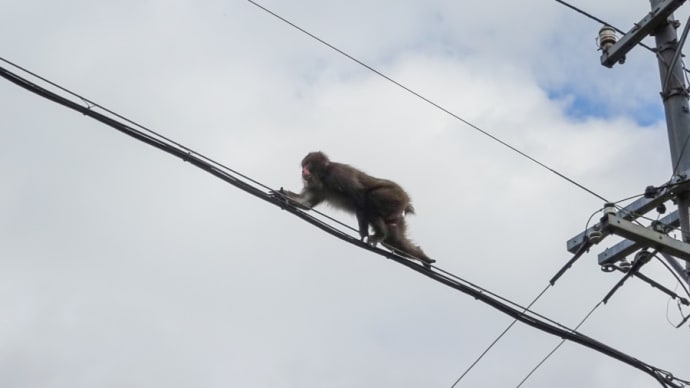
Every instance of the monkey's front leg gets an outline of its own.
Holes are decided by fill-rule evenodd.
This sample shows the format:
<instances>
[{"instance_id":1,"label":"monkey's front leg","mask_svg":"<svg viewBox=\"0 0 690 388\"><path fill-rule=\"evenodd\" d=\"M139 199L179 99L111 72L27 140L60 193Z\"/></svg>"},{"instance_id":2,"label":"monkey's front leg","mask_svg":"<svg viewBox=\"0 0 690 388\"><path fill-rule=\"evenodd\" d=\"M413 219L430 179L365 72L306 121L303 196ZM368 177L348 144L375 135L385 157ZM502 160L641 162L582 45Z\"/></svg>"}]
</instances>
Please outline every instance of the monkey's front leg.
<instances>
[{"instance_id":1,"label":"monkey's front leg","mask_svg":"<svg viewBox=\"0 0 690 388\"><path fill-rule=\"evenodd\" d=\"M369 222L367 214L363 210L357 209L355 213L358 223L358 229L361 240L363 243L368 236L369 236L368 231L369 233Z\"/></svg>"},{"instance_id":2,"label":"monkey's front leg","mask_svg":"<svg viewBox=\"0 0 690 388\"><path fill-rule=\"evenodd\" d=\"M379 243L386 240L389 235L389 230L388 226L384 220L380 217L376 217L371 220L371 225L374 231L373 235L369 236L368 241L369 245L375 246Z\"/></svg>"},{"instance_id":3,"label":"monkey's front leg","mask_svg":"<svg viewBox=\"0 0 690 388\"><path fill-rule=\"evenodd\" d=\"M278 190L271 190L270 192L271 196L278 198L282 200L287 204L293 206L306 210L310 210L300 201L300 195L287 190L284 190L282 187Z\"/></svg>"},{"instance_id":4,"label":"monkey's front leg","mask_svg":"<svg viewBox=\"0 0 690 388\"><path fill-rule=\"evenodd\" d=\"M366 242L370 246L376 247L378 243L384 241L387 237L388 233L385 222L381 218L377 217L372 218L369 214L362 211L357 211L356 214L359 226L359 233L362 241ZM370 224L373 228L374 234L369 236L369 228Z\"/></svg>"},{"instance_id":5,"label":"monkey's front leg","mask_svg":"<svg viewBox=\"0 0 690 388\"><path fill-rule=\"evenodd\" d=\"M306 210L310 210L319 202L315 195L309 191L304 191L301 193L295 193L291 191L281 188L280 193L287 199L288 203L301 209Z\"/></svg>"}]
</instances>

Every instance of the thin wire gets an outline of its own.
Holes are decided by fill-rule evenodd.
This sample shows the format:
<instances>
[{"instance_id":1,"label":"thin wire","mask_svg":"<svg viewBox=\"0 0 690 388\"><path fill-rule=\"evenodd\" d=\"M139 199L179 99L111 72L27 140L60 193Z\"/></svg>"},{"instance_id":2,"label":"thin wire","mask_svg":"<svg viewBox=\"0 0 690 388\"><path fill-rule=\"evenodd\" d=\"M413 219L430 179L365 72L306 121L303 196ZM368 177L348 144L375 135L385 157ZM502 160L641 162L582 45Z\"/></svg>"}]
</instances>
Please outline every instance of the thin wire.
<instances>
[{"instance_id":1,"label":"thin wire","mask_svg":"<svg viewBox=\"0 0 690 388\"><path fill-rule=\"evenodd\" d=\"M264 188L270 190L271 188L260 183L247 176L224 165L212 159L206 157L185 146L162 135L142 125L107 108L68 89L37 74L2 57L0 57L0 61L1 61L16 68L73 96L83 101L87 104L89 109L95 107L100 109L143 130L160 138L190 153L192 153L218 166L228 170L240 177Z\"/></svg>"},{"instance_id":2,"label":"thin wire","mask_svg":"<svg viewBox=\"0 0 690 388\"><path fill-rule=\"evenodd\" d=\"M619 204L622 202L624 202L641 197L645 195L645 193L640 193L642 194L638 194L630 196L614 202L611 203L615 204Z\"/></svg>"},{"instance_id":3,"label":"thin wire","mask_svg":"<svg viewBox=\"0 0 690 388\"><path fill-rule=\"evenodd\" d=\"M454 388L467 374L487 353L512 327L517 322L514 319L499 335L480 355L456 381L450 388ZM564 339L560 344L547 355L522 381L517 387L521 386L531 375L535 371L561 346L564 341ZM527 307L527 309L531 308L534 303L536 303L547 290L554 284L550 283ZM604 208L599 208L591 214L586 223L584 229L586 231L593 217ZM584 322L603 301L600 301L586 316L575 329L579 328ZM555 279L559 278L564 273L563 269L553 278ZM623 201L640 196L639 194L622 200L617 202ZM582 244L579 250L583 249L586 243L587 242L583 240ZM569 263L563 268L565 269L569 268L571 264Z\"/></svg>"},{"instance_id":4,"label":"thin wire","mask_svg":"<svg viewBox=\"0 0 690 388\"><path fill-rule=\"evenodd\" d=\"M550 281L547 285L530 303L523 311L528 311L546 292L550 287L554 286L556 281L565 271L571 267L574 262L586 248L588 243L589 242L584 238L578 250L574 255L572 259L565 264ZM452 385L451 388L455 387L494 346L514 325L518 319L514 319L498 336L461 375ZM602 210L601 208L591 214L586 223L584 230L586 231L593 216Z\"/></svg>"},{"instance_id":5,"label":"thin wire","mask_svg":"<svg viewBox=\"0 0 690 388\"><path fill-rule=\"evenodd\" d=\"M682 280L678 274L669 266L669 264L656 255L653 256L673 275L679 283L688 297L690 298L690 291L686 285L686 281Z\"/></svg>"},{"instance_id":6,"label":"thin wire","mask_svg":"<svg viewBox=\"0 0 690 388\"><path fill-rule=\"evenodd\" d=\"M466 120L435 102L390 77L359 59L329 43L312 33L263 6L252 0L248 0L248 2L292 27L365 68L416 97L472 128L493 140L563 179L572 184L605 202L608 202L605 198L588 188L536 159L515 147Z\"/></svg>"},{"instance_id":7,"label":"thin wire","mask_svg":"<svg viewBox=\"0 0 690 388\"><path fill-rule=\"evenodd\" d=\"M679 328L687 322L690 318L690 314L689 314L686 316L685 317L681 306L681 302L677 300L676 304L680 315L682 319L675 327L677 329Z\"/></svg>"},{"instance_id":8,"label":"thin wire","mask_svg":"<svg viewBox=\"0 0 690 388\"><path fill-rule=\"evenodd\" d=\"M680 299L673 298L673 296L669 296L666 307L666 319L669 324L673 327L677 329L690 319L690 314L687 316L684 315L681 305ZM674 299L676 299L676 303L679 313L681 317L681 320L679 324L674 324L671 320L669 314L670 306L670 302ZM674 293L676 292L678 287L681 283L679 280L674 288Z\"/></svg>"},{"instance_id":9,"label":"thin wire","mask_svg":"<svg viewBox=\"0 0 690 388\"><path fill-rule=\"evenodd\" d=\"M23 67L7 59L0 57L1 61L34 77L58 89L83 101L88 105L89 109L94 108L98 108L141 129L183 149L227 170L238 176L259 186L272 191L272 188L243 174L224 165L193 150L153 130L117 113L106 107L92 100L74 92ZM355 228L313 208L312 211L325 218L344 227L351 229L353 231L357 231Z\"/></svg>"},{"instance_id":10,"label":"thin wire","mask_svg":"<svg viewBox=\"0 0 690 388\"><path fill-rule=\"evenodd\" d=\"M517 388L521 387L532 375L539 368L562 346L566 339L562 339L535 367L530 371L516 387ZM603 304L603 301L599 301L580 322L575 328L574 330L578 330L592 314L593 312Z\"/></svg>"},{"instance_id":11,"label":"thin wire","mask_svg":"<svg viewBox=\"0 0 690 388\"><path fill-rule=\"evenodd\" d=\"M607 22L586 12L581 9L566 2L562 0L553 0L583 15L599 23L610 27L614 29L619 33L623 35L627 33ZM641 42L636 43L641 46L654 53L656 53L656 50L648 46Z\"/></svg>"},{"instance_id":12,"label":"thin wire","mask_svg":"<svg viewBox=\"0 0 690 388\"><path fill-rule=\"evenodd\" d=\"M521 387L533 374L535 372L562 346L565 341L566 340L562 339L557 346L552 349L526 376L516 387L517 388ZM574 330L578 330L593 313L596 309L600 307L610 297L611 291L604 299L598 302L580 322L577 326L575 326ZM676 273L656 254L652 256L658 259L676 278L689 296L690 296L690 292L686 289L684 285L680 280ZM668 318L668 301L667 304L667 320L670 322ZM680 327L685 321L683 321L676 327ZM614 287L614 291L618 287L620 283ZM631 267L630 272L635 271ZM682 311L681 314L682 317Z\"/></svg>"},{"instance_id":13,"label":"thin wire","mask_svg":"<svg viewBox=\"0 0 690 388\"><path fill-rule=\"evenodd\" d=\"M479 356L450 387L453 388L471 371L474 367L493 347L518 321L517 319L514 319L499 335ZM523 311L523 313L527 311L534 304L540 299L551 286L551 284L547 284L547 285L536 298L534 298L530 304Z\"/></svg>"},{"instance_id":14,"label":"thin wire","mask_svg":"<svg viewBox=\"0 0 690 388\"><path fill-rule=\"evenodd\" d=\"M258 181L236 171L193 150L123 116L106 108L99 104L82 96L66 88L4 58L0 57L0 60L28 74L61 90L66 93L83 101L88 105L88 111L93 107L97 107L123 120L176 146L188 153L185 157L190 160L196 157L223 168L259 186L269 190L275 196L279 196L285 198L281 193ZM354 232L359 232L355 228L337 219L312 208L309 212L313 212L326 219ZM475 287L480 287L438 267L430 264L430 267L438 270L448 276L460 281L468 283ZM165 148L165 144L156 139L147 136L143 139L139 139L155 146L161 149ZM486 290L482 290L485 292L504 301L513 305L518 308L525 308ZM529 311L543 319L547 320L549 319L536 313ZM551 323L558 325L556 321L551 321ZM46 94L52 92L45 90ZM20 79L17 75L15 79ZM81 112L85 114L88 112Z\"/></svg>"},{"instance_id":15,"label":"thin wire","mask_svg":"<svg viewBox=\"0 0 690 388\"><path fill-rule=\"evenodd\" d=\"M589 193L608 203L607 199L559 172L532 157L502 140L491 134L420 94L388 76L346 52L329 43L317 36L283 17L252 0L247 0L252 4L317 41L376 74L397 86L419 98L447 114L462 122L495 141L501 144L533 162ZM556 1L573 9L603 24L607 23L561 0ZM642 43L638 43L653 52L657 52ZM631 199L643 195L642 194L624 199L619 202ZM614 27L618 31L624 34L624 32ZM489 348L493 346L493 344Z\"/></svg>"},{"instance_id":16,"label":"thin wire","mask_svg":"<svg viewBox=\"0 0 690 388\"><path fill-rule=\"evenodd\" d=\"M87 104L89 112L94 107L99 108L165 141L178 147L188 154L184 155L185 161L192 160L196 157L209 162L243 178L259 186L269 190L274 196L279 196L284 197L279 192L260 182L236 171L197 152L154 131L137 123L132 120L106 108L101 105L35 73L0 56L0 61L4 62L66 93L83 101ZM309 210L329 220L354 232L359 232L355 228L342 222L315 209ZM164 143L149 136L144 136L139 139L166 151ZM430 267L438 270L446 275L451 277L459 281L464 282L480 289L482 288L438 267L431 265ZM484 292L516 307L524 309L523 307L487 290L481 290ZM549 319L534 312L527 310L529 312L545 320ZM52 92L43 89L44 97ZM29 83L13 74L14 78ZM553 324L558 325L556 321L549 321ZM127 128L131 131L135 131L133 128ZM174 154L180 156L179 151ZM51 99L56 102L61 103L52 98ZM70 108L75 109L74 104ZM87 114L88 112L81 112Z\"/></svg>"},{"instance_id":17,"label":"thin wire","mask_svg":"<svg viewBox=\"0 0 690 388\"><path fill-rule=\"evenodd\" d=\"M671 321L669 314L670 307L670 303L674 298L670 295L667 300L666 311L666 317L667 321L671 326L675 327L676 325L672 322ZM680 282L676 282L676 286L674 288L674 293L676 292ZM677 301L679 306L680 308L680 303L681 302ZM681 316L682 318L682 313Z\"/></svg>"}]
</instances>

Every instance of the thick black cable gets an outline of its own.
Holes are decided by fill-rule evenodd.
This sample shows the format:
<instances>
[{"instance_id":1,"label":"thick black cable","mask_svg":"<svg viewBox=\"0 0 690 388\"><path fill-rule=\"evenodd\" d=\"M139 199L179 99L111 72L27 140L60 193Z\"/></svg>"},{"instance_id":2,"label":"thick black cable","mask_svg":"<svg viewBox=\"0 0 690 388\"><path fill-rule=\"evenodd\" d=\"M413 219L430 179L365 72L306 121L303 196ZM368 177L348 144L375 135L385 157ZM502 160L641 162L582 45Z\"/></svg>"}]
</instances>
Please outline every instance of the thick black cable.
<instances>
[{"instance_id":1,"label":"thick black cable","mask_svg":"<svg viewBox=\"0 0 690 388\"><path fill-rule=\"evenodd\" d=\"M686 298L682 297L673 291L655 281L654 280L638 271L632 275L637 278L643 281L648 284L653 288L657 289L668 296L672 299L676 300L683 305L690 306L690 301ZM623 271L619 266L615 266L616 269Z\"/></svg>"},{"instance_id":2,"label":"thick black cable","mask_svg":"<svg viewBox=\"0 0 690 388\"><path fill-rule=\"evenodd\" d=\"M212 159L200 154L189 148L164 136L149 128L132 120L113 111L108 108L93 101L35 73L7 59L0 57L0 61L10 65L60 90L85 102L91 108L98 108L118 118L166 141L179 147L187 152L196 154L202 159L229 171L238 176L246 180L264 188L270 190L271 188L255 180ZM356 229L320 211L313 209L314 212L327 219L344 227L357 231Z\"/></svg>"},{"instance_id":3,"label":"thick black cable","mask_svg":"<svg viewBox=\"0 0 690 388\"><path fill-rule=\"evenodd\" d=\"M666 265L656 254L649 253L649 255L645 258L642 256L638 256L630 269L625 274L621 280L615 285L613 287L605 297L595 305L575 327L573 330L578 330L602 304L606 304L616 290L620 288L628 277L634 276L651 283L651 280L639 272L641 266L648 262L650 257L653 256ZM566 339L562 339L525 377L515 388L519 388L562 346ZM669 293L673 294L670 290L664 289L668 296ZM675 295L675 297L680 299L679 295ZM660 285L655 286L659 287Z\"/></svg>"},{"instance_id":4,"label":"thick black cable","mask_svg":"<svg viewBox=\"0 0 690 388\"><path fill-rule=\"evenodd\" d=\"M252 0L248 0L248 2L292 27L365 68L402 89L463 123L518 154L561 178L605 202L609 202L606 199L592 190L561 173L506 142L466 120L435 102L397 81L359 59L329 43L310 32L263 6Z\"/></svg>"},{"instance_id":5,"label":"thick black cable","mask_svg":"<svg viewBox=\"0 0 690 388\"><path fill-rule=\"evenodd\" d=\"M627 364L648 374L658 380L658 369L605 344L571 329L565 329L536 318L531 311L524 312L519 309L511 307L488 293L485 289L476 287L465 281L459 281L394 253L373 247L357 238L347 234L291 205L280 196L270 192L264 192L237 178L193 153L179 147L143 133L125 124L69 100L37 85L1 67L0 76L31 92L90 117L134 138L179 158L262 200L274 204L337 238L392 260L438 282L475 298L501 312L515 318L528 325L545 332L577 343Z\"/></svg>"},{"instance_id":6,"label":"thick black cable","mask_svg":"<svg viewBox=\"0 0 690 388\"><path fill-rule=\"evenodd\" d=\"M662 286L653 281L639 272L640 267L645 263L644 259L638 258L631 268L626 271L626 275L617 283L607 295L592 308L573 330L578 330L593 313L597 309L608 301L612 295L622 284L628 277L632 276L637 277L647 282L656 288L658 288L671 297L682 301L688 305L688 301ZM525 377L516 387L517 388L521 387L533 374L539 368L562 346L566 339L562 339L529 373ZM652 256L656 258L660 261L674 274L678 280L680 280L672 269L655 254ZM682 323L675 328L677 328L685 322L681 322ZM618 266L617 269L621 270Z\"/></svg>"},{"instance_id":7,"label":"thick black cable","mask_svg":"<svg viewBox=\"0 0 690 388\"><path fill-rule=\"evenodd\" d=\"M517 319L513 319L513 320L491 343L478 357L462 374L450 387L453 388L467 375L486 354L491 350L496 343L502 339L502 338L518 321ZM551 286L549 283L541 292L538 296L533 299L531 303L527 306L523 312L524 313L529 309L538 301Z\"/></svg>"},{"instance_id":8,"label":"thick black cable","mask_svg":"<svg viewBox=\"0 0 690 388\"><path fill-rule=\"evenodd\" d=\"M584 239L580 247L573 256L557 273L549 282L545 288L533 299L523 311L523 313L531 308L546 292L550 288L554 286L556 281L574 264L591 245L591 243L586 239ZM515 318L482 353L478 357L462 374L450 387L453 388L460 382L493 347L514 325L518 321ZM591 215L584 230L586 230L589 223L593 215L597 213L599 210Z\"/></svg>"},{"instance_id":9,"label":"thick black cable","mask_svg":"<svg viewBox=\"0 0 690 388\"><path fill-rule=\"evenodd\" d=\"M618 282L614 286L604 298L603 301L604 304L608 303L609 299L620 289L627 280L640 270L641 267L650 261L652 256L653 257L657 252L651 253L643 250L643 251L638 252L630 268Z\"/></svg>"},{"instance_id":10,"label":"thick black cable","mask_svg":"<svg viewBox=\"0 0 690 388\"><path fill-rule=\"evenodd\" d=\"M516 387L517 388L521 387L549 358L562 346L566 339L562 339L534 368L526 375ZM601 306L603 302L600 301L592 308L574 329L574 330L578 330L597 308Z\"/></svg>"},{"instance_id":11,"label":"thick black cable","mask_svg":"<svg viewBox=\"0 0 690 388\"><path fill-rule=\"evenodd\" d=\"M569 269L570 269L575 262L592 246L592 244L585 234L579 248L570 260L550 279L549 283L553 286L560 277Z\"/></svg>"},{"instance_id":12,"label":"thick black cable","mask_svg":"<svg viewBox=\"0 0 690 388\"><path fill-rule=\"evenodd\" d=\"M220 167L225 169L242 178L266 189L270 189L270 188L254 180L249 177L222 164L214 160L194 152L193 150L158 133L149 128L131 120L93 101L73 92L70 90L39 75L17 64L2 57L0 57L0 61L8 64L56 88L81 100L88 104L90 108L98 108L151 134L176 146L189 153L194 153L200 158Z\"/></svg>"}]
</instances>

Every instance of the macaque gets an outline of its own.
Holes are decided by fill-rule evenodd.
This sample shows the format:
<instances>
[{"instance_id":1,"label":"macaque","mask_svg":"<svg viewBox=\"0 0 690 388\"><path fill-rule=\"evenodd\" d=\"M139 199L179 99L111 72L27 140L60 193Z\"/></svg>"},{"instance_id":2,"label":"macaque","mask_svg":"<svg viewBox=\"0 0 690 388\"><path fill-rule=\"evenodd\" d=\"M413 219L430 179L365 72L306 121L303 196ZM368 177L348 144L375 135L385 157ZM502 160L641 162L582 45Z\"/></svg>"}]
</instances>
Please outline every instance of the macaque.
<instances>
[{"instance_id":1,"label":"macaque","mask_svg":"<svg viewBox=\"0 0 690 388\"><path fill-rule=\"evenodd\" d=\"M288 191L282 191L294 205L307 210L325 201L335 207L354 214L357 218L359 234L362 240L373 246L380 243L384 246L405 256L420 260L426 266L435 262L424 253L419 246L413 244L406 236L405 215L414 213L414 209L406 192L397 184L389 180L375 178L349 165L333 162L322 152L311 152L301 162L304 187L299 194ZM373 235L369 235L369 226L374 230Z\"/></svg>"}]
</instances>

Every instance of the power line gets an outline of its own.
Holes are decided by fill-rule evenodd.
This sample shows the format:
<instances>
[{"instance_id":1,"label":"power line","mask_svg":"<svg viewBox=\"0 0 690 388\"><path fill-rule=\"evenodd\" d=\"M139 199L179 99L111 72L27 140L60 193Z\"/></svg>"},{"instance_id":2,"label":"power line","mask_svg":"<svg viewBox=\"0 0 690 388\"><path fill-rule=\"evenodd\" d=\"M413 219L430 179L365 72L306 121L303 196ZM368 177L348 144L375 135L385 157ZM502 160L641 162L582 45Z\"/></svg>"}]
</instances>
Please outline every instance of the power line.
<instances>
[{"instance_id":1,"label":"power line","mask_svg":"<svg viewBox=\"0 0 690 388\"><path fill-rule=\"evenodd\" d=\"M659 376L663 371L583 334L547 319L533 312L470 282L464 280L456 275L448 276L448 272L443 270L435 271L395 253L374 247L291 205L273 191L265 192L252 185L265 186L253 180L247 181L238 178L229 169L190 149L160 136L143 132L94 110L89 106L83 106L31 82L0 66L0 76L17 85L35 94L83 114L125 134L183 160L256 197L283 209L337 238L392 260L442 284L466 294L528 325L545 332L580 344L631 366L655 378L665 387L680 387L674 383L682 381L670 375L664 380L660 380Z\"/></svg>"},{"instance_id":2,"label":"power line","mask_svg":"<svg viewBox=\"0 0 690 388\"><path fill-rule=\"evenodd\" d=\"M639 257L623 278L613 288L604 298L595 305L575 327L574 330L578 330L602 304L605 304L610 298L613 292L619 288L622 283L626 278L634 275L643 278L647 278L639 273L639 269L646 261L640 257ZM566 339L562 339L523 379L516 387L517 388L521 387L533 374L538 369L562 346ZM655 254L648 256L648 257L652 256L656 258L673 274L688 294L690 297L690 292L685 287L680 279L668 265ZM680 299L677 294L676 298ZM684 381L681 383L688 383ZM683 324L681 323L678 327Z\"/></svg>"},{"instance_id":3,"label":"power line","mask_svg":"<svg viewBox=\"0 0 690 388\"><path fill-rule=\"evenodd\" d=\"M666 63L661 56L657 55L657 50L648 46L641 42L636 43L640 46L643 47L652 52L656 55L658 59L665 63L670 70L682 55L681 50L686 40L688 33L690 30L690 18L689 16L683 31L671 63ZM588 13L562 0L553 0L601 24L607 25L623 35L627 34L625 32L607 22ZM672 176L676 174L678 166L686 150L687 145L690 140L690 135L686 137L680 153L677 159L673 164L673 171ZM673 73L669 71L662 83L662 93L666 93L667 86ZM683 66L686 77L689 70Z\"/></svg>"},{"instance_id":4,"label":"power line","mask_svg":"<svg viewBox=\"0 0 690 388\"><path fill-rule=\"evenodd\" d=\"M531 308L560 277L578 260L581 255L591 247L592 243L584 239L574 256L562 267L550 281L548 285L533 299L527 307L527 309ZM478 363L503 337L515 324L518 320L513 320L489 345L462 374L450 387L453 388L475 367ZM549 353L525 378L518 387L524 383L537 368L551 356L562 344L562 342L558 346ZM591 214L586 223L584 229L586 231L591 220L594 216L602 210L601 208ZM616 201L616 203L626 201L644 195L643 193ZM669 267L669 269L679 281L681 279ZM585 317L585 321L598 306L598 305ZM584 323L584 319L575 329L579 328ZM668 267L666 263L662 261L662 264ZM642 276L640 273L636 276ZM656 255L655 257L661 261ZM687 293L690 297L690 292Z\"/></svg>"},{"instance_id":5,"label":"power line","mask_svg":"<svg viewBox=\"0 0 690 388\"><path fill-rule=\"evenodd\" d=\"M248 0L248 2L308 36L349 59L418 98L450 116L472 128L496 142L511 150L541 167L605 202L608 202L605 198L588 188L531 156L472 123L466 120L435 102L399 82L368 64L310 32L276 13L252 0Z\"/></svg>"},{"instance_id":6,"label":"power line","mask_svg":"<svg viewBox=\"0 0 690 388\"><path fill-rule=\"evenodd\" d=\"M547 285L529 304L526 308L526 310L530 309L546 292L551 287L555 285L555 283L591 246L591 242L584 238L580 246L573 256L552 278ZM498 336L463 373L453 384L450 388L454 388L494 346L514 325L518 319L514 319ZM592 217L602 209L599 209L590 216L585 226L586 231Z\"/></svg>"},{"instance_id":7,"label":"power line","mask_svg":"<svg viewBox=\"0 0 690 388\"><path fill-rule=\"evenodd\" d=\"M677 281L681 286L687 296L690 298L690 289L686 286L686 282L680 278L680 277L665 261L658 257L658 255L654 255L655 258L674 276Z\"/></svg>"},{"instance_id":8,"label":"power line","mask_svg":"<svg viewBox=\"0 0 690 388\"><path fill-rule=\"evenodd\" d=\"M566 340L562 339L534 368L530 371L516 387L517 388L521 387L537 369L542 366L547 359L552 355L562 346L565 341ZM595 310L603 304L603 301L600 301L591 309L575 328L574 330L578 330L591 315Z\"/></svg>"},{"instance_id":9,"label":"power line","mask_svg":"<svg viewBox=\"0 0 690 388\"><path fill-rule=\"evenodd\" d=\"M609 23L586 12L562 0L553 0L583 15L601 24L611 27L619 33L623 35L627 34L627 33ZM659 60L664 61L662 57L658 55L657 50L645 44L640 41L636 44L642 47L655 54ZM690 70L683 66L683 70L686 74L690 72Z\"/></svg>"},{"instance_id":10,"label":"power line","mask_svg":"<svg viewBox=\"0 0 690 388\"><path fill-rule=\"evenodd\" d=\"M553 0L583 15L599 23L610 27L616 30L616 31L621 34L625 36L626 32L601 19L596 17L591 14L586 12L581 9L562 0ZM656 50L648 46L641 42L637 44L656 54Z\"/></svg>"},{"instance_id":11,"label":"power line","mask_svg":"<svg viewBox=\"0 0 690 388\"><path fill-rule=\"evenodd\" d=\"M83 101L91 108L98 108L118 118L170 143L189 153L193 153L207 161L222 168L226 169L234 174L267 190L271 190L271 188L255 180L214 160L206 157L195 152L189 148L166 137L156 132L149 128L127 118L91 100L81 96L17 64L5 58L0 57L1 61L22 71L60 90L70 95ZM315 209L311 210L330 221L357 232L356 229L330 216Z\"/></svg>"},{"instance_id":12,"label":"power line","mask_svg":"<svg viewBox=\"0 0 690 388\"><path fill-rule=\"evenodd\" d=\"M490 344L479 356L462 374L451 386L451 388L454 388L478 363L502 338L518 321L517 319L514 319ZM530 309L552 285L549 284L542 290L540 294L530 302L526 309Z\"/></svg>"}]
</instances>

